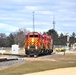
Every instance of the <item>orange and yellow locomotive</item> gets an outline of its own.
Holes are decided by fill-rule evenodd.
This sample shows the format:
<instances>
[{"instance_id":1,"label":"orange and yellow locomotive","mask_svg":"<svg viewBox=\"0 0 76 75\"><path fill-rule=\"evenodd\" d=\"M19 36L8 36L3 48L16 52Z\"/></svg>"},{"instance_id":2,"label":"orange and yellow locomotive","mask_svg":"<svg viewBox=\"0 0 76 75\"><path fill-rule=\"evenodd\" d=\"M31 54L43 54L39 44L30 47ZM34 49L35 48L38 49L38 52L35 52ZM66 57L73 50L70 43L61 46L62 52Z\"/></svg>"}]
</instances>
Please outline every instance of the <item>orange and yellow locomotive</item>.
<instances>
[{"instance_id":1,"label":"orange and yellow locomotive","mask_svg":"<svg viewBox=\"0 0 76 75\"><path fill-rule=\"evenodd\" d=\"M29 32L25 37L25 51L26 55L34 55L34 57L36 57L40 54L47 54L47 53L51 54L53 51L52 39L51 36L43 35L37 32Z\"/></svg>"}]
</instances>

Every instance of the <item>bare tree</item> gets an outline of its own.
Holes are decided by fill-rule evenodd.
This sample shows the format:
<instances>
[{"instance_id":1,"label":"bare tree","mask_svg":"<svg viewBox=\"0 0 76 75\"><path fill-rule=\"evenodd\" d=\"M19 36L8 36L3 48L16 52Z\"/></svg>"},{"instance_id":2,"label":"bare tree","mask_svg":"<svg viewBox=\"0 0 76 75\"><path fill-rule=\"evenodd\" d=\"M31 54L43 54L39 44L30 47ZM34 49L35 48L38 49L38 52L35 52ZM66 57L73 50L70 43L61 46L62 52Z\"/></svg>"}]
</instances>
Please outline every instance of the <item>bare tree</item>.
<instances>
[{"instance_id":1,"label":"bare tree","mask_svg":"<svg viewBox=\"0 0 76 75\"><path fill-rule=\"evenodd\" d=\"M4 33L0 33L0 47L10 46L9 45L9 40L8 42L7 37Z\"/></svg>"},{"instance_id":2,"label":"bare tree","mask_svg":"<svg viewBox=\"0 0 76 75\"><path fill-rule=\"evenodd\" d=\"M18 30L15 34L15 38L14 39L16 44L18 44L21 48L24 44L24 40L25 36L29 31L25 30L27 29L22 28Z\"/></svg>"}]
</instances>

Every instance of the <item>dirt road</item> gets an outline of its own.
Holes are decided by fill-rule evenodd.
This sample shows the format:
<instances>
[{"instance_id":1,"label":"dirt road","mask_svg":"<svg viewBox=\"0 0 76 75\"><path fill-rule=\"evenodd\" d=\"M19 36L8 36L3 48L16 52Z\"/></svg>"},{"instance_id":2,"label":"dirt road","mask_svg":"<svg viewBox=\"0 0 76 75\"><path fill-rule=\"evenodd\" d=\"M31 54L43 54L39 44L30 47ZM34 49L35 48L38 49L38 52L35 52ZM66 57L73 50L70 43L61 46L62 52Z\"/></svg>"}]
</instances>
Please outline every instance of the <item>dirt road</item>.
<instances>
[{"instance_id":1,"label":"dirt road","mask_svg":"<svg viewBox=\"0 0 76 75\"><path fill-rule=\"evenodd\" d=\"M33 73L27 74L22 74L25 75L76 75L76 67L73 67L69 68L63 68L52 70L45 71Z\"/></svg>"}]
</instances>

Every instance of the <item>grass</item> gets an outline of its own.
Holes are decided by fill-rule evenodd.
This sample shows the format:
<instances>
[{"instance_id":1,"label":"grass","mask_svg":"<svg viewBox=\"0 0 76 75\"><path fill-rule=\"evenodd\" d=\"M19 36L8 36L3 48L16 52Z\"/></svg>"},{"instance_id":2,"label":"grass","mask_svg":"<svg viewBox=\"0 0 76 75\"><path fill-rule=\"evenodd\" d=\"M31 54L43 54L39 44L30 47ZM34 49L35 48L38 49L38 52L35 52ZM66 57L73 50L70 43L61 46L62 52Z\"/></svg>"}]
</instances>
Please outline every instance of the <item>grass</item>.
<instances>
[{"instance_id":1,"label":"grass","mask_svg":"<svg viewBox=\"0 0 76 75\"><path fill-rule=\"evenodd\" d=\"M68 55L63 56L65 55L52 56L51 58L56 60L58 61L34 61L28 62L22 65L15 67L13 67L3 70L0 71L0 75L20 75L28 73L37 72L42 71L55 69L59 68L72 67L76 67L76 54L66 54Z\"/></svg>"}]
</instances>

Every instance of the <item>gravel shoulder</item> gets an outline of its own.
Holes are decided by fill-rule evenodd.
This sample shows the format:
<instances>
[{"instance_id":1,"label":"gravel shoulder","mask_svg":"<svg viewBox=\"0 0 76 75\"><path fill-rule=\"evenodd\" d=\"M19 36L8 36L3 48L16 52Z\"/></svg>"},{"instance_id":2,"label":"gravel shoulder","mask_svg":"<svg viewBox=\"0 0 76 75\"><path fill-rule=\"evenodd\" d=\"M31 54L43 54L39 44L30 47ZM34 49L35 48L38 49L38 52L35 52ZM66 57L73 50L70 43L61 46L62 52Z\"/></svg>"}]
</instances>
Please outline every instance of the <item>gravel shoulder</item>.
<instances>
[{"instance_id":1,"label":"gravel shoulder","mask_svg":"<svg viewBox=\"0 0 76 75\"><path fill-rule=\"evenodd\" d=\"M18 59L16 60L12 60L8 61L0 62L0 70L6 69L11 67L15 67L16 65L16 67L25 63L26 63L26 60L22 60L22 58L17 57L19 56L14 56L4 55L0 55L0 59L9 59L7 60L12 59Z\"/></svg>"},{"instance_id":2,"label":"gravel shoulder","mask_svg":"<svg viewBox=\"0 0 76 75\"><path fill-rule=\"evenodd\" d=\"M22 60L12 60L12 61L0 62L0 70L6 69L12 67L17 67L18 66L26 63L26 61Z\"/></svg>"}]
</instances>

